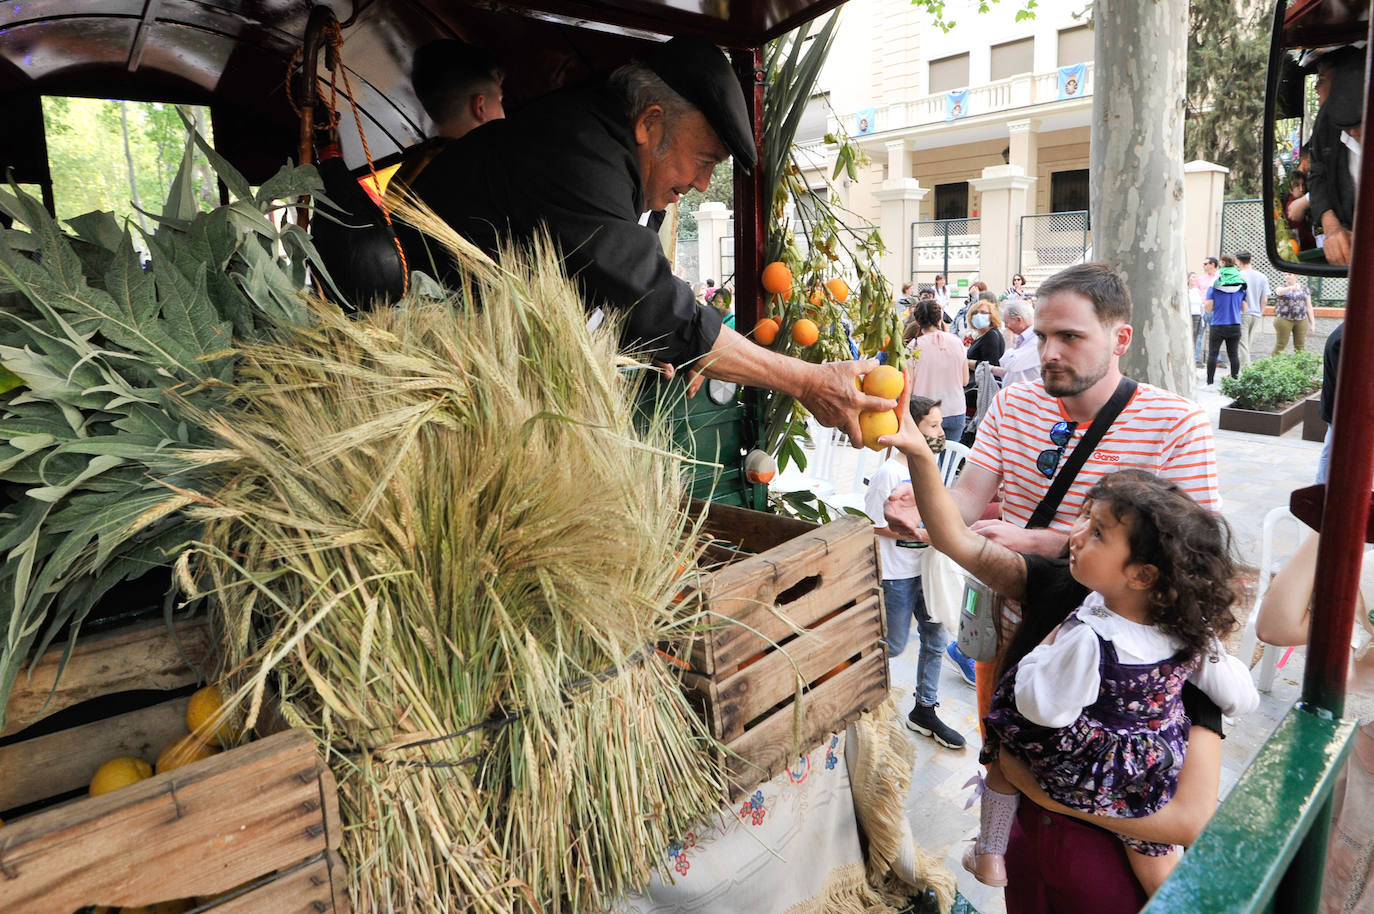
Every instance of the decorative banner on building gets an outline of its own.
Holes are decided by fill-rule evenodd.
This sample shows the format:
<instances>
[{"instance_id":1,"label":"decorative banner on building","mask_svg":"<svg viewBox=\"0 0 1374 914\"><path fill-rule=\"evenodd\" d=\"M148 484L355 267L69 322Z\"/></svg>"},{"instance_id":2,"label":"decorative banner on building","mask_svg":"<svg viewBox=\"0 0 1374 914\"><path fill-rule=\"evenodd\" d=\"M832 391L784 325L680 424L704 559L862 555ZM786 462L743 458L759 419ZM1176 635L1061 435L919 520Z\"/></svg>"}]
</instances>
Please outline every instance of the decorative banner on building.
<instances>
[{"instance_id":1,"label":"decorative banner on building","mask_svg":"<svg viewBox=\"0 0 1374 914\"><path fill-rule=\"evenodd\" d=\"M965 89L947 92L946 99L946 120L952 120L964 117L967 113L968 107L968 96L969 90Z\"/></svg>"},{"instance_id":2,"label":"decorative banner on building","mask_svg":"<svg viewBox=\"0 0 1374 914\"><path fill-rule=\"evenodd\" d=\"M856 135L862 135L874 132L876 121L876 108L867 108L859 110L856 114Z\"/></svg>"},{"instance_id":3,"label":"decorative banner on building","mask_svg":"<svg viewBox=\"0 0 1374 914\"><path fill-rule=\"evenodd\" d=\"M1080 63L1072 65L1059 67L1057 72L1058 80L1058 97L1062 99L1080 97L1084 95L1086 76L1086 63Z\"/></svg>"}]
</instances>

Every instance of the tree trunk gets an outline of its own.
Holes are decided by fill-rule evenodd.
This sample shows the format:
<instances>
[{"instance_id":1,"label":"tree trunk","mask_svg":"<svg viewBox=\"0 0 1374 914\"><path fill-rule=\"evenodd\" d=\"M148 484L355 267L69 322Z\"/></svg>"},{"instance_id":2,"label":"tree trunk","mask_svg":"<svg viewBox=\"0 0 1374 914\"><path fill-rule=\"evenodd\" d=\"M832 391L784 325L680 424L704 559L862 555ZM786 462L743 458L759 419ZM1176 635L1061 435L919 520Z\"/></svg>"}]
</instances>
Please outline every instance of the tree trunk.
<instances>
[{"instance_id":1,"label":"tree trunk","mask_svg":"<svg viewBox=\"0 0 1374 914\"><path fill-rule=\"evenodd\" d=\"M1134 340L1121 362L1124 373L1191 398L1195 379L1189 310L1185 286L1183 144L1188 5L1170 0L1098 0L1094 5L1095 65L1090 162L1093 254L1122 275L1133 297Z\"/></svg>"},{"instance_id":2,"label":"tree trunk","mask_svg":"<svg viewBox=\"0 0 1374 914\"><path fill-rule=\"evenodd\" d=\"M131 196L131 203L141 229L146 233L149 229L143 213L137 187L137 181L133 156L130 144L127 108L127 103L122 99L119 103L123 146L125 157L127 174Z\"/></svg>"}]
</instances>

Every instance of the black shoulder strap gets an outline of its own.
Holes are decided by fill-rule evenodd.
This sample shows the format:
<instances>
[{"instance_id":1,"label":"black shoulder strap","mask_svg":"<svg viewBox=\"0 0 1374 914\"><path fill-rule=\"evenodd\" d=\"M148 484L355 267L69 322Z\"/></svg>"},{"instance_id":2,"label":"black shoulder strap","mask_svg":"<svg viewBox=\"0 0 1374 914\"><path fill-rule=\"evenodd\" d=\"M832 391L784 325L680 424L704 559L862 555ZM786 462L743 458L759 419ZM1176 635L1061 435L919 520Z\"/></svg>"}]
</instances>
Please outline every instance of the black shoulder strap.
<instances>
[{"instance_id":1,"label":"black shoulder strap","mask_svg":"<svg viewBox=\"0 0 1374 914\"><path fill-rule=\"evenodd\" d=\"M1036 508L1026 525L1027 528L1047 528L1080 469L1137 389L1137 382L1131 378L1123 376L1112 396L1097 413L1092 423L1066 460L1060 467L1051 487Z\"/></svg>"}]
</instances>

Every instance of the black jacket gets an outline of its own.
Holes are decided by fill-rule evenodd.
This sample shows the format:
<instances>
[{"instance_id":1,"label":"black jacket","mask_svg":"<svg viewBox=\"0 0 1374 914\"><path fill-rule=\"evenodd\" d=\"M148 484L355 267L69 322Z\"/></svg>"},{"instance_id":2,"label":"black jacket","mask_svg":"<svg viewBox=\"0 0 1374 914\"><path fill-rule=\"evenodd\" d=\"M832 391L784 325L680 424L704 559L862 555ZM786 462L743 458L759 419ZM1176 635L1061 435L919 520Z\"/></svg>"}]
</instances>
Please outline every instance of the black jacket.
<instances>
[{"instance_id":1,"label":"black jacket","mask_svg":"<svg viewBox=\"0 0 1374 914\"><path fill-rule=\"evenodd\" d=\"M493 255L502 237L527 242L543 224L565 253L567 271L581 282L589 308L601 305L628 314L623 325L622 344L650 349L655 357L679 365L709 352L719 333L722 318L715 309L697 304L689 284L674 277L654 229L638 225L645 207L636 146L622 107L601 88L564 90L530 103L511 118L488 122L442 150L412 182L411 189L453 228ZM445 275L450 269L440 262L430 267L430 258L413 232L403 238L412 267Z\"/></svg>"}]
</instances>

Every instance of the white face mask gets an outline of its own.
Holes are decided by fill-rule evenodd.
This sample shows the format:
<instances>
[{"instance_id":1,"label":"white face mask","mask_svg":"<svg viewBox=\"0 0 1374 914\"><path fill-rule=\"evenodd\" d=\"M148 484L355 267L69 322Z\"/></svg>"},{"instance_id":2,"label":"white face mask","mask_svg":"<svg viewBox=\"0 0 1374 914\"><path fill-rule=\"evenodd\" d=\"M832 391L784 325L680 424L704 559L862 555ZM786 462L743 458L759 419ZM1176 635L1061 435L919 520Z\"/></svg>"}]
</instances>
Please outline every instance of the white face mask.
<instances>
[{"instance_id":1,"label":"white face mask","mask_svg":"<svg viewBox=\"0 0 1374 914\"><path fill-rule=\"evenodd\" d=\"M984 329L988 327L990 323L990 317L984 313L979 313L972 316L970 320L971 325L976 329Z\"/></svg>"}]
</instances>

